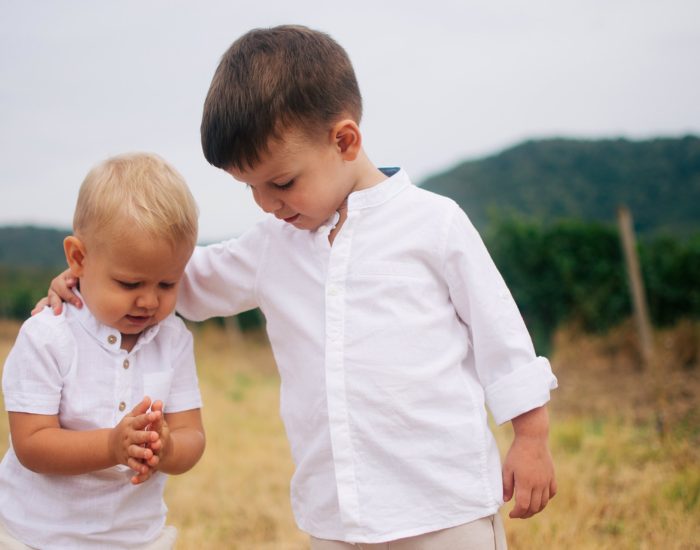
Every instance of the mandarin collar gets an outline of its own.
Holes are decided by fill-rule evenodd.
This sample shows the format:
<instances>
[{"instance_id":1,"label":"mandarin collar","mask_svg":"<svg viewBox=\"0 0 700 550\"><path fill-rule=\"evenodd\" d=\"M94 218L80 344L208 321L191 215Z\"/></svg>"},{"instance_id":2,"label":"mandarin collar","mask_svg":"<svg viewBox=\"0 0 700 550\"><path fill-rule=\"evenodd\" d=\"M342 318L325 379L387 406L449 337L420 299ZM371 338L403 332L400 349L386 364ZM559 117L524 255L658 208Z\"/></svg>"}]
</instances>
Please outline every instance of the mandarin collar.
<instances>
[{"instance_id":1,"label":"mandarin collar","mask_svg":"<svg viewBox=\"0 0 700 550\"><path fill-rule=\"evenodd\" d=\"M70 309L70 314L75 317L88 334L92 336L98 342L100 346L109 351L114 352L122 352L131 354L137 351L141 347L150 342L157 334L159 330L159 324L153 325L142 332L133 348L128 352L121 350L121 333L117 329L103 324L95 318L81 294L77 289L72 289L83 303L83 308L77 308L68 302L63 306Z\"/></svg>"},{"instance_id":2,"label":"mandarin collar","mask_svg":"<svg viewBox=\"0 0 700 550\"><path fill-rule=\"evenodd\" d=\"M351 193L348 197L348 211L377 206L391 199L399 193L407 188L411 183L405 170L397 168L379 168L388 178L373 186Z\"/></svg>"},{"instance_id":3,"label":"mandarin collar","mask_svg":"<svg viewBox=\"0 0 700 550\"><path fill-rule=\"evenodd\" d=\"M379 168L388 178L371 187L353 192L348 197L348 211L377 206L389 200L412 184L404 169L397 168ZM316 230L317 234L321 236L327 236L329 232L333 229L338 222L339 218L339 214L337 211L332 214L330 218Z\"/></svg>"}]
</instances>

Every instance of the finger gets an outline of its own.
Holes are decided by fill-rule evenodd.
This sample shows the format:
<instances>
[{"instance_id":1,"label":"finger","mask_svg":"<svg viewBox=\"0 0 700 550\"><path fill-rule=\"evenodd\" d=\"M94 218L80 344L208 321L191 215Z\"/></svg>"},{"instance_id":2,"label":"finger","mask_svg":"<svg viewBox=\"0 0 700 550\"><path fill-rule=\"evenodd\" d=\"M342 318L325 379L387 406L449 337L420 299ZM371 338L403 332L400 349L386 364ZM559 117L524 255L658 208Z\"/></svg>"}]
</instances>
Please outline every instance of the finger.
<instances>
[{"instance_id":1,"label":"finger","mask_svg":"<svg viewBox=\"0 0 700 550\"><path fill-rule=\"evenodd\" d=\"M136 415L131 417L130 422L130 427L134 430L142 431L144 430L149 432L154 431L153 425L154 427L158 424L159 413L153 413L149 411L143 414Z\"/></svg>"},{"instance_id":2,"label":"finger","mask_svg":"<svg viewBox=\"0 0 700 550\"><path fill-rule=\"evenodd\" d=\"M145 396L132 410L130 414L135 417L146 414L151 404L151 401L149 397Z\"/></svg>"},{"instance_id":3,"label":"finger","mask_svg":"<svg viewBox=\"0 0 700 550\"><path fill-rule=\"evenodd\" d=\"M513 495L514 485L514 476L512 471L505 469L503 471L503 498L504 502L509 502Z\"/></svg>"},{"instance_id":4,"label":"finger","mask_svg":"<svg viewBox=\"0 0 700 550\"><path fill-rule=\"evenodd\" d=\"M150 468L148 465L141 461L132 457L129 457L126 462L126 465L137 474L142 474L147 472Z\"/></svg>"},{"instance_id":5,"label":"finger","mask_svg":"<svg viewBox=\"0 0 700 550\"><path fill-rule=\"evenodd\" d=\"M32 316L42 311L49 303L48 299L49 298L45 297L40 300L37 303L31 311Z\"/></svg>"},{"instance_id":6,"label":"finger","mask_svg":"<svg viewBox=\"0 0 700 550\"><path fill-rule=\"evenodd\" d=\"M154 442L158 440L158 436L157 432L136 429L130 432L128 444L136 446L143 449L147 449L151 450L151 446Z\"/></svg>"},{"instance_id":7,"label":"finger","mask_svg":"<svg viewBox=\"0 0 700 550\"><path fill-rule=\"evenodd\" d=\"M525 513L524 518L528 518L532 516L540 511L542 507L542 491L532 491L531 495L531 499L528 508Z\"/></svg>"},{"instance_id":8,"label":"finger","mask_svg":"<svg viewBox=\"0 0 700 550\"><path fill-rule=\"evenodd\" d=\"M153 475L153 471L149 469L148 471L135 475L131 478L131 483L135 485L141 484L142 483L148 480Z\"/></svg>"},{"instance_id":9,"label":"finger","mask_svg":"<svg viewBox=\"0 0 700 550\"><path fill-rule=\"evenodd\" d=\"M163 418L164 408L163 402L161 400L157 400L155 401L154 401L151 407L151 411L157 414L158 414L158 418L157 423L160 424Z\"/></svg>"},{"instance_id":10,"label":"finger","mask_svg":"<svg viewBox=\"0 0 700 550\"><path fill-rule=\"evenodd\" d=\"M556 479L552 479L550 483L549 490L549 497L550 499L554 497L557 493L558 488L557 484Z\"/></svg>"},{"instance_id":11,"label":"finger","mask_svg":"<svg viewBox=\"0 0 700 550\"><path fill-rule=\"evenodd\" d=\"M49 290L48 295L46 299L49 305L52 309L55 315L59 315L61 313L63 306L63 302L61 298L53 291Z\"/></svg>"},{"instance_id":12,"label":"finger","mask_svg":"<svg viewBox=\"0 0 700 550\"><path fill-rule=\"evenodd\" d=\"M531 496L531 491L520 488L515 491L515 504L509 515L512 518L525 518L530 506Z\"/></svg>"},{"instance_id":13,"label":"finger","mask_svg":"<svg viewBox=\"0 0 700 550\"><path fill-rule=\"evenodd\" d=\"M160 461L160 457L158 455L154 454L151 458L146 461L146 464L152 469L153 469L158 465Z\"/></svg>"},{"instance_id":14,"label":"finger","mask_svg":"<svg viewBox=\"0 0 700 550\"><path fill-rule=\"evenodd\" d=\"M153 456L153 452L150 448L137 444L133 444L128 446L127 451L128 457L144 461L149 459Z\"/></svg>"}]
</instances>

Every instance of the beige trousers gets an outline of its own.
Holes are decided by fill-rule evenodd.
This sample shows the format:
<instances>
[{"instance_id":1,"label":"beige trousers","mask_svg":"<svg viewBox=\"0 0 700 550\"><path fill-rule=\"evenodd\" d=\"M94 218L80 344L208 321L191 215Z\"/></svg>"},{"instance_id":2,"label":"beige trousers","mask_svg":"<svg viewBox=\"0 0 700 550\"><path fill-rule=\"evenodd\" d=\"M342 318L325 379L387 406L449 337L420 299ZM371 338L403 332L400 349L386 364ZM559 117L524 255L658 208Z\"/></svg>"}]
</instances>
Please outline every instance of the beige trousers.
<instances>
[{"instance_id":1,"label":"beige trousers","mask_svg":"<svg viewBox=\"0 0 700 550\"><path fill-rule=\"evenodd\" d=\"M344 542L318 539L311 537L311 550L506 550L507 546L502 520L499 515L495 514L466 524L442 530L382 543L348 543Z\"/></svg>"},{"instance_id":2,"label":"beige trousers","mask_svg":"<svg viewBox=\"0 0 700 550\"><path fill-rule=\"evenodd\" d=\"M157 539L148 545L140 548L140 550L173 550L177 536L177 529L172 526L166 526ZM0 549L5 550L32 550L32 548L15 539L12 535L8 533L4 526L0 523Z\"/></svg>"}]
</instances>

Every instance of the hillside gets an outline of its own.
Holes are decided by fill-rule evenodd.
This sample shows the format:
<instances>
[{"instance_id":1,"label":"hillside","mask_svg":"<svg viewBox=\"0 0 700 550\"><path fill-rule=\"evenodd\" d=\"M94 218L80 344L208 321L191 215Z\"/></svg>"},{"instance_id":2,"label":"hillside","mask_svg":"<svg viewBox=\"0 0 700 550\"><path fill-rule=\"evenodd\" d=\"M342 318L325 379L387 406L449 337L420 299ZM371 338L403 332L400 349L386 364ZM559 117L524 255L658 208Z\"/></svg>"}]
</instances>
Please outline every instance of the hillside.
<instances>
[{"instance_id":1,"label":"hillside","mask_svg":"<svg viewBox=\"0 0 700 550\"><path fill-rule=\"evenodd\" d=\"M483 229L493 214L514 213L547 221L565 218L576 218L587 221L614 222L617 206L623 202L632 210L637 230L641 235L663 232L683 237L700 230L700 138L692 135L680 138L659 138L647 141L551 139L525 142L490 157L464 162L445 172L428 178L421 186L457 200L478 228Z\"/></svg>"},{"instance_id":2,"label":"hillside","mask_svg":"<svg viewBox=\"0 0 700 550\"><path fill-rule=\"evenodd\" d=\"M65 268L66 264L63 248L63 240L71 231L30 226L10 226L8 227L0 227L0 266L12 267L41 268L51 269L56 272Z\"/></svg>"}]
</instances>

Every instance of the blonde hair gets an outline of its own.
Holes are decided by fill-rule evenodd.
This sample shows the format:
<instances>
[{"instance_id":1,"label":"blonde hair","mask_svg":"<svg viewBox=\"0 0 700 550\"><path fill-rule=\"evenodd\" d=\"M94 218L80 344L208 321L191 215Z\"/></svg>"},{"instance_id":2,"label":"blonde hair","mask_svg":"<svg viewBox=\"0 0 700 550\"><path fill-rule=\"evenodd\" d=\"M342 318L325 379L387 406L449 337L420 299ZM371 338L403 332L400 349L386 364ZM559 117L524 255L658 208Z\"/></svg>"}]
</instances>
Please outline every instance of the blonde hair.
<instances>
[{"instance_id":1,"label":"blonde hair","mask_svg":"<svg viewBox=\"0 0 700 550\"><path fill-rule=\"evenodd\" d=\"M194 247L197 239L197 205L182 176L162 158L152 153L128 153L109 158L91 169L81 185L74 215L73 226L74 233L81 238L99 238L107 232L113 239L133 231L142 232L151 237L165 238L173 245L188 244Z\"/></svg>"}]
</instances>

